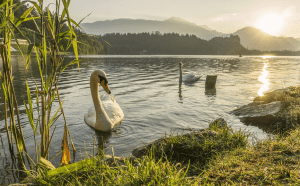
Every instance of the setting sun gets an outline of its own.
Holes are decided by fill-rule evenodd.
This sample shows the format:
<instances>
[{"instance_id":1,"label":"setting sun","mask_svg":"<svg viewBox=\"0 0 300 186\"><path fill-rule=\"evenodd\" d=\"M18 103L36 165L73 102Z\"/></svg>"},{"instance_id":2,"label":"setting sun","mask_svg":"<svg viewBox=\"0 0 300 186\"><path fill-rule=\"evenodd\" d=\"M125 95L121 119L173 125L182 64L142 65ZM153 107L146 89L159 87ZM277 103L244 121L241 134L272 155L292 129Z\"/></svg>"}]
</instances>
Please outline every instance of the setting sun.
<instances>
[{"instance_id":1,"label":"setting sun","mask_svg":"<svg viewBox=\"0 0 300 186\"><path fill-rule=\"evenodd\" d=\"M265 16L259 20L256 27L269 34L274 35L278 35L280 30L282 27L283 22L283 18L284 17L273 14L270 14Z\"/></svg>"}]
</instances>

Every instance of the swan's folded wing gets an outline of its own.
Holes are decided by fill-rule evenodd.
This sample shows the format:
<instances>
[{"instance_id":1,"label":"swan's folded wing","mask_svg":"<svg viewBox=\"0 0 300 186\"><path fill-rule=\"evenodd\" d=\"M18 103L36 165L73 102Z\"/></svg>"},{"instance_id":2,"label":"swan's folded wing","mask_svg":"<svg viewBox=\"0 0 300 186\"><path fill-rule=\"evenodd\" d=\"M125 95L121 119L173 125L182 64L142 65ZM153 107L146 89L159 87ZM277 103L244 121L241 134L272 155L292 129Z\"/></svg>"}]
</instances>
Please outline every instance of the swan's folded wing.
<instances>
[{"instance_id":1,"label":"swan's folded wing","mask_svg":"<svg viewBox=\"0 0 300 186\"><path fill-rule=\"evenodd\" d=\"M103 101L102 103L107 115L108 115L108 116L113 124L115 124L119 123L123 120L124 116L124 114L122 110L119 105L119 104L112 100L106 100L108 101Z\"/></svg>"},{"instance_id":2,"label":"swan's folded wing","mask_svg":"<svg viewBox=\"0 0 300 186\"><path fill-rule=\"evenodd\" d=\"M195 76L193 74L189 73L189 74L184 75L182 79L182 81L187 81L185 82L194 81Z\"/></svg>"},{"instance_id":3,"label":"swan's folded wing","mask_svg":"<svg viewBox=\"0 0 300 186\"><path fill-rule=\"evenodd\" d=\"M94 128L95 128L96 121L96 117L95 108L91 108L87 111L89 112L85 114L84 117L85 122L90 126Z\"/></svg>"}]
</instances>

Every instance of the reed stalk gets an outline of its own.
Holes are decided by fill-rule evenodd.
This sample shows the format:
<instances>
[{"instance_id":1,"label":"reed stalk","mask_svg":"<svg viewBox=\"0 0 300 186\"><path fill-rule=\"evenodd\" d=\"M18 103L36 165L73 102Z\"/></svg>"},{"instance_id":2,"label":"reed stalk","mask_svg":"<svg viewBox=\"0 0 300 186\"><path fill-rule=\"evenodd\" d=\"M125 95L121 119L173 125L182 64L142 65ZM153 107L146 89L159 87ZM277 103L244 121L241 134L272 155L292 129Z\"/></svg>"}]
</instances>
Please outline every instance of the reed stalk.
<instances>
[{"instance_id":1,"label":"reed stalk","mask_svg":"<svg viewBox=\"0 0 300 186\"><path fill-rule=\"evenodd\" d=\"M59 94L58 82L59 76L65 69L69 65L77 63L79 65L76 36L74 29L80 25L69 17L68 9L70 1L64 0L56 1L56 12L50 12L49 5L46 7L46 11L43 11L43 0L39 0L38 2L30 1L40 15L41 25L37 29L42 40L38 43L30 43L28 49L26 62L28 67L31 51L35 52L40 75L40 86L36 84L36 88L37 96L36 94L38 113L38 119L36 125L34 122L33 111L33 107L31 99L30 91L27 84L28 103L29 107L24 103L26 108L26 112L32 127L36 134L37 127L39 126L41 138L39 151L42 158L49 159L49 148L55 129L54 129L50 138L50 132L51 128L57 120L60 115L63 115L65 123L65 134L68 134L75 152L76 150L69 132L65 115L63 111L62 104ZM63 58L60 57L60 53L65 51L72 46L76 58L68 64L63 67ZM59 108L57 108L55 114L52 114L53 102L57 98L59 102ZM40 97L41 107L39 107L39 95ZM64 134L63 139L68 141ZM64 46L64 42L68 44ZM60 8L62 2L63 6ZM40 154L37 151L36 154ZM61 14L60 10L62 9Z\"/></svg>"},{"instance_id":2,"label":"reed stalk","mask_svg":"<svg viewBox=\"0 0 300 186\"><path fill-rule=\"evenodd\" d=\"M3 32L3 38L4 42L0 46L0 54L2 58L2 72L0 72L0 76L2 81L2 86L4 94L5 123L7 137L11 154L14 155L14 140L17 148L18 158L22 161L18 161L25 167L24 152L26 156L30 166L30 163L23 134L22 128L19 115L20 115L16 95L14 90L13 81L11 59L11 40L13 36L17 42L17 46L20 48L17 40L15 35L15 31L20 32L20 31L17 27L23 22L27 21L32 19L27 19L28 14L33 10L30 7L20 18L16 19L14 17L13 7L20 7L14 5L12 0L6 0L0 2L0 21L1 19L0 28L0 33ZM10 126L8 126L8 117L9 119ZM17 121L16 123L15 117L17 117Z\"/></svg>"},{"instance_id":3,"label":"reed stalk","mask_svg":"<svg viewBox=\"0 0 300 186\"><path fill-rule=\"evenodd\" d=\"M10 151L13 157L15 144L17 150L18 156L23 167L25 168L25 164L24 153L27 158L28 163L31 169L31 159L28 154L20 120L17 100L13 84L13 80L11 60L11 39L14 37L18 47L20 49L18 41L16 37L15 32L19 33L26 38L29 43L26 61L28 67L30 56L33 50L35 52L40 74L40 85L36 84L36 105L38 116L35 120L31 92L26 80L27 89L28 103L24 102L27 116L30 124L34 132L35 147L37 164L39 161L39 157L49 159L49 149L56 127L52 130L52 134L50 137L50 129L62 113L65 123L64 141L68 143L68 135L75 152L76 150L71 137L63 110L58 85L59 75L65 70L67 66L74 64L79 64L78 56L76 35L74 30L80 25L70 18L68 10L70 0L56 0L56 11L51 13L48 5L45 12L43 9L44 0L21 2L21 4L27 3L31 3L32 7L28 8L19 18L15 19L14 16L13 7L20 7L14 5L12 0L4 0L0 2L0 33L3 32L4 43L0 45L0 52L3 63L0 73L0 77L2 81L2 88L4 93L5 125L8 142ZM29 14L34 8L37 10L41 23L37 28L38 34L41 38L39 43L31 42L17 27L23 22L37 19ZM76 58L63 67L63 58L60 57L60 53L69 49L72 46ZM57 108L55 114L52 114L52 103L57 98L59 102L59 108ZM36 142L37 131L40 127L41 142ZM61 114L58 114L60 110Z\"/></svg>"}]
</instances>

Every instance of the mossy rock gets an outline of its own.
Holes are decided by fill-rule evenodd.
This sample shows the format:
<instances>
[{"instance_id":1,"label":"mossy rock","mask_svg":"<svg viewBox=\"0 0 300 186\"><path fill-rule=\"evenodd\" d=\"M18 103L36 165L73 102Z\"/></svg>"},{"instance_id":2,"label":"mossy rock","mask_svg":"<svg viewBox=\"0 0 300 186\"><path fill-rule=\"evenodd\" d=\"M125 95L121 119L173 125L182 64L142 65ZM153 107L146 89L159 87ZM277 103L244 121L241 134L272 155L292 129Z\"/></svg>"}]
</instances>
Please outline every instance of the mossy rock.
<instances>
[{"instance_id":1,"label":"mossy rock","mask_svg":"<svg viewBox=\"0 0 300 186\"><path fill-rule=\"evenodd\" d=\"M269 125L270 129L276 133L280 132L280 133L288 131L300 125L300 86L292 86L287 88L283 89L274 90L274 91L266 93L264 96L257 97L252 101L254 102L249 104L246 106L240 108L255 106L254 107L257 105L266 105L274 103L280 100L281 104L280 110L275 114L271 114L274 116L272 120L269 119L270 123L265 125ZM251 125L256 125L256 123L260 120L258 117L258 120L249 122L256 122ZM278 118L275 122L274 117Z\"/></svg>"}]
</instances>

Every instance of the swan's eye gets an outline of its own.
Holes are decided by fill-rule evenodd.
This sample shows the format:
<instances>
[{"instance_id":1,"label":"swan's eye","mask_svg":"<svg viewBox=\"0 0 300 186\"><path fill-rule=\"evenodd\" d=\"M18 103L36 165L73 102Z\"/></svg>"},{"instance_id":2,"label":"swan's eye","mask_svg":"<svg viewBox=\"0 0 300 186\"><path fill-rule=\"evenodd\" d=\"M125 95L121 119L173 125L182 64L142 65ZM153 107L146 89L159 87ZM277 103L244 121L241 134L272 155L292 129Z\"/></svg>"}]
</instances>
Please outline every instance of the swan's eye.
<instances>
[{"instance_id":1,"label":"swan's eye","mask_svg":"<svg viewBox=\"0 0 300 186\"><path fill-rule=\"evenodd\" d=\"M103 80L104 81L104 85L107 86L108 82L106 78L101 76L99 76L100 80L100 84Z\"/></svg>"}]
</instances>

